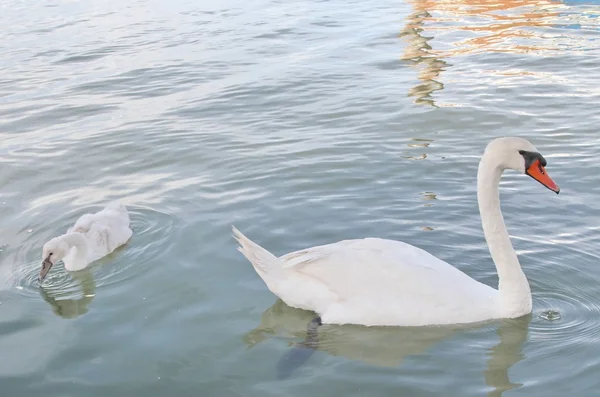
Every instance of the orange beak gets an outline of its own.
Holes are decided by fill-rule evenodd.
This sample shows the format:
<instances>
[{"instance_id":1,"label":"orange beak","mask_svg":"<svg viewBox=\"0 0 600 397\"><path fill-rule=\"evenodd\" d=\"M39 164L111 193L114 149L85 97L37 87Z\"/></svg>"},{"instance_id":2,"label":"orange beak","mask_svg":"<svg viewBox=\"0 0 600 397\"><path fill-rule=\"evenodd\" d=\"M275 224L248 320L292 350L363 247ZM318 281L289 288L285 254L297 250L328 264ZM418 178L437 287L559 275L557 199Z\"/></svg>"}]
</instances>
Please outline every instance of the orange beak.
<instances>
[{"instance_id":1,"label":"orange beak","mask_svg":"<svg viewBox=\"0 0 600 397\"><path fill-rule=\"evenodd\" d=\"M538 159L526 170L526 174L536 180L549 189L558 194L560 190L559 186L552 180L545 170Z\"/></svg>"}]
</instances>

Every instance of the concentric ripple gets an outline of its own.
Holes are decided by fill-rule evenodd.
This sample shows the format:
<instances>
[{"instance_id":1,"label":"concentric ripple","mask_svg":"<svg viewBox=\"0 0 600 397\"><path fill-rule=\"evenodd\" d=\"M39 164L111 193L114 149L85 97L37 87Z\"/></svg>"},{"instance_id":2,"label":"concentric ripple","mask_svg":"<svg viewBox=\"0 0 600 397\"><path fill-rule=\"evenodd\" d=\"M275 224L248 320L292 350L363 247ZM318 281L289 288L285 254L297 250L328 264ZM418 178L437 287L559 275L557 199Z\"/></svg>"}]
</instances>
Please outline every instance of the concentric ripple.
<instances>
[{"instance_id":1,"label":"concentric ripple","mask_svg":"<svg viewBox=\"0 0 600 397\"><path fill-rule=\"evenodd\" d=\"M134 233L130 241L125 245L120 247L111 254L92 264L89 268L79 272L66 272L62 263L55 265L42 284L43 295L57 299L73 299L79 297L90 298L94 296L97 289L125 282L151 270L147 265L148 259L154 257L169 248L169 239L177 225L176 218L171 214L144 207L128 206L131 219L131 226ZM38 279L40 268L40 259L28 261L14 266L8 278L10 285L25 296L39 298L40 289ZM16 249L13 256L18 258L25 253L28 258L41 256L41 244L37 246L28 245ZM29 251L22 254L23 249Z\"/></svg>"},{"instance_id":2,"label":"concentric ripple","mask_svg":"<svg viewBox=\"0 0 600 397\"><path fill-rule=\"evenodd\" d=\"M177 226L177 219L171 214L154 210L149 208L134 207L129 209L132 223L133 235L131 240L124 246L117 249L114 253L99 261L98 266L94 266L94 277L99 288L124 282L152 270L148 265L149 259L153 258L169 249L172 235Z\"/></svg>"},{"instance_id":3,"label":"concentric ripple","mask_svg":"<svg viewBox=\"0 0 600 397\"><path fill-rule=\"evenodd\" d=\"M568 346L573 346L587 343L598 338L599 331L597 318L600 318L600 303L596 297L589 293L589 290L570 290L570 295L557 291L546 291L544 295L535 297L536 306L530 327L531 337L541 341L546 345L551 341L551 345L558 346L563 350ZM550 311L555 313L550 321L546 314Z\"/></svg>"}]
</instances>

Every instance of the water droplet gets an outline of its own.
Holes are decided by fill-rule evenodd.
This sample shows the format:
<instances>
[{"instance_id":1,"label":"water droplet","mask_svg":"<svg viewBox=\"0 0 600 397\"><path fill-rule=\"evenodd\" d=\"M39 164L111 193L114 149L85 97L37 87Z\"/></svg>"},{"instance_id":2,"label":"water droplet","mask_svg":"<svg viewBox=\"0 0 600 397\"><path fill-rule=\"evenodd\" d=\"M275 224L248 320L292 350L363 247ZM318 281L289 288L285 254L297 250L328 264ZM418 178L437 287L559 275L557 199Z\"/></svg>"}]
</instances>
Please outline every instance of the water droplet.
<instances>
[{"instance_id":1,"label":"water droplet","mask_svg":"<svg viewBox=\"0 0 600 397\"><path fill-rule=\"evenodd\" d=\"M15 287L17 288L15 289L22 290L23 290L23 287L19 285Z\"/></svg>"},{"instance_id":2,"label":"water droplet","mask_svg":"<svg viewBox=\"0 0 600 397\"><path fill-rule=\"evenodd\" d=\"M437 196L435 193L431 192L425 192L421 193L421 195L424 200L437 200Z\"/></svg>"},{"instance_id":3,"label":"water droplet","mask_svg":"<svg viewBox=\"0 0 600 397\"><path fill-rule=\"evenodd\" d=\"M417 156L401 156L402 158L416 160L420 160L428 158L426 153L422 153L421 155Z\"/></svg>"},{"instance_id":4,"label":"water droplet","mask_svg":"<svg viewBox=\"0 0 600 397\"><path fill-rule=\"evenodd\" d=\"M540 318L547 321L554 321L559 320L562 318L562 314L559 312L555 310L548 310L541 312L539 315Z\"/></svg>"},{"instance_id":5,"label":"water droplet","mask_svg":"<svg viewBox=\"0 0 600 397\"><path fill-rule=\"evenodd\" d=\"M27 233L32 233L33 231L33 229L29 229L28 228Z\"/></svg>"},{"instance_id":6,"label":"water droplet","mask_svg":"<svg viewBox=\"0 0 600 397\"><path fill-rule=\"evenodd\" d=\"M427 143L415 143L411 144L408 144L409 147L427 147L431 144Z\"/></svg>"}]
</instances>

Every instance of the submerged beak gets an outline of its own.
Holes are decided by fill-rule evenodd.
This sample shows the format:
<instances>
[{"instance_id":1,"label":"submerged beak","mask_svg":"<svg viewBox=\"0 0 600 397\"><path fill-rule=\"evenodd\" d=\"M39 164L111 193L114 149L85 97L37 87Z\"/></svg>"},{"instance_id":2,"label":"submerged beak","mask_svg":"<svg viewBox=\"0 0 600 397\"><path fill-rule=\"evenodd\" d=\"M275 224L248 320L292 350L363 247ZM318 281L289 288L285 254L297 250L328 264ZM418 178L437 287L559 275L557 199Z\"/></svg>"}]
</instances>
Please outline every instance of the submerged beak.
<instances>
[{"instance_id":1,"label":"submerged beak","mask_svg":"<svg viewBox=\"0 0 600 397\"><path fill-rule=\"evenodd\" d=\"M545 170L545 169L541 164L539 160L537 160L526 170L526 174L536 180L549 189L558 194L559 194L560 190L559 186L552 180Z\"/></svg>"},{"instance_id":2,"label":"submerged beak","mask_svg":"<svg viewBox=\"0 0 600 397\"><path fill-rule=\"evenodd\" d=\"M41 269L38 281L41 283L44 279L49 271L53 265L54 264L50 261L50 257L48 256L43 260Z\"/></svg>"}]
</instances>

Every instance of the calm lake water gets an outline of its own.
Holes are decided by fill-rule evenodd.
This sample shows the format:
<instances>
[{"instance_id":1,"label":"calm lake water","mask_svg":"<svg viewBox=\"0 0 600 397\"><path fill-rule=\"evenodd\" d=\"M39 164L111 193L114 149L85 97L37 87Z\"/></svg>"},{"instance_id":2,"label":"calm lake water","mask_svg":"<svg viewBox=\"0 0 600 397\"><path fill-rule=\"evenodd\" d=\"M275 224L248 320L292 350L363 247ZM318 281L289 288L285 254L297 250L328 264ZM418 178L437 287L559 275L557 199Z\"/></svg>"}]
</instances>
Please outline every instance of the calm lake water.
<instances>
[{"instance_id":1,"label":"calm lake water","mask_svg":"<svg viewBox=\"0 0 600 397\"><path fill-rule=\"evenodd\" d=\"M7 1L0 4L0 383L3 396L369 396L591 396L600 394L600 175L599 169L600 81L599 5L578 1L350 1L332 0L114 1ZM534 313L526 318L466 327L399 328L319 327L317 350L282 380L277 375L293 348L306 338L306 327L313 314L289 308L268 291L249 263L237 251L230 230L232 224L276 254L348 238L372 236L403 240L427 250L495 288L498 280L482 234L476 199L476 173L479 157L488 141L507 134L529 138L549 161L547 169L563 191L557 196L525 176L508 173L500 186L504 216L533 292ZM117 197L129 206L135 234L129 244L85 271L69 275L60 264L53 269L42 290L36 281L43 242L65 231L82 213L95 211ZM541 313L555 310L563 317L549 322Z\"/></svg>"}]
</instances>

